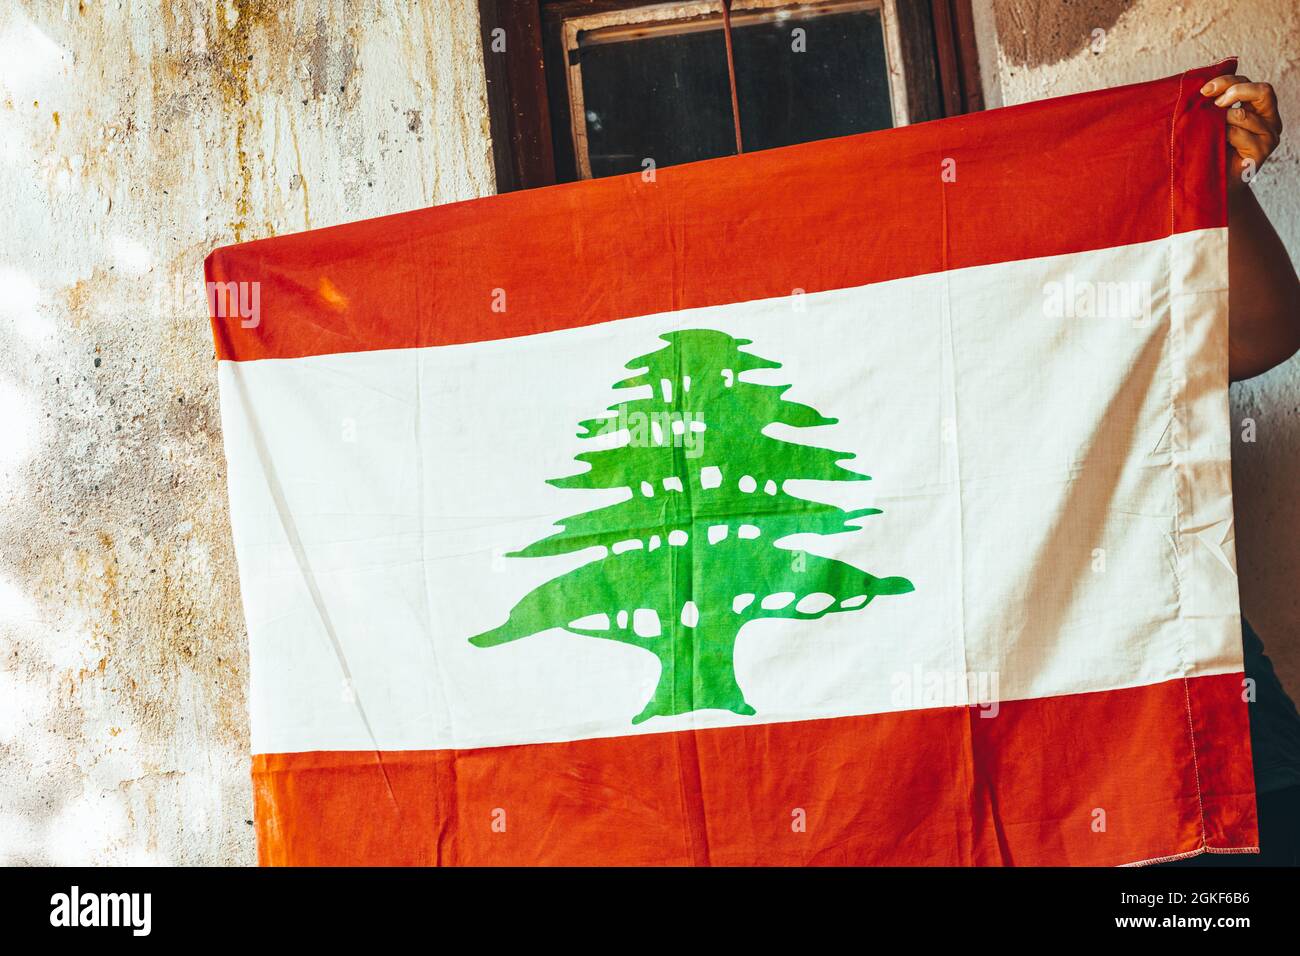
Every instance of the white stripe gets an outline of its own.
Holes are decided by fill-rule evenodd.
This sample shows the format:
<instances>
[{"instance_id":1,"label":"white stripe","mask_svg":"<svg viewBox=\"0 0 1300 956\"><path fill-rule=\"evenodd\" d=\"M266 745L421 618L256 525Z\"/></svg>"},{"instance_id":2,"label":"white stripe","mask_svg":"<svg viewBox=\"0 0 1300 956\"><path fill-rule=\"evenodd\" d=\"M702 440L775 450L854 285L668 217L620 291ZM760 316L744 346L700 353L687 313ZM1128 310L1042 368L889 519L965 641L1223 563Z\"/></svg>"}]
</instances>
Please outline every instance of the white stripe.
<instances>
[{"instance_id":1,"label":"white stripe","mask_svg":"<svg viewBox=\"0 0 1300 956\"><path fill-rule=\"evenodd\" d=\"M1241 669L1232 533L1226 376L1226 230L1211 230L1128 247L980 267L801 297L750 302L471 345L221 364L219 369L234 532L251 645L254 752L488 746L860 714L969 701L991 684L1002 701L1096 691ZM871 483L792 483L792 492L852 507L882 508L857 532L831 537L793 536L781 545L843 559L875 575L908 577L917 590L807 623L763 619L747 625L736 644L736 675L756 716L711 711L630 724L655 687L660 664L645 650L555 630L494 648L473 648L467 638L502 623L516 599L597 553L525 560L504 556L552 533L554 521L620 500L621 493L556 489L545 480L578 472L576 422L603 416L628 360L654 349L664 331L697 327L728 331L783 367L746 377L794 386L786 395L840 421L817 430L768 427L775 436L853 451ZM1147 283L1153 292L1150 321L1046 315L1047 282ZM285 506L278 508L267 471L272 468Z\"/></svg>"}]
</instances>

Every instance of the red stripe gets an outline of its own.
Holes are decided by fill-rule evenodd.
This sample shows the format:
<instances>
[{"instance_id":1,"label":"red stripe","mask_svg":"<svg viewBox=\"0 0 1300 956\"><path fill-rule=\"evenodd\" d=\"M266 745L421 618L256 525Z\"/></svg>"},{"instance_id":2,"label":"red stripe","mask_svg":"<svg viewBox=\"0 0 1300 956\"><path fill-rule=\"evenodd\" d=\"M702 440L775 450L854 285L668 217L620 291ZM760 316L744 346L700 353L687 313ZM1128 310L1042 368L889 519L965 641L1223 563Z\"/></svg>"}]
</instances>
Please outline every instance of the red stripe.
<instances>
[{"instance_id":1,"label":"red stripe","mask_svg":"<svg viewBox=\"0 0 1300 956\"><path fill-rule=\"evenodd\" d=\"M259 282L259 324L248 329L237 319L213 317L218 358L242 360L460 343L530 334L679 309L849 287L942 270L1130 244L1226 223L1223 112L1198 93L1209 77L1236 69L1234 60L1155 82L1050 100L908 127L659 170L653 184L636 174L481 199L218 249L206 261L208 282ZM941 178L946 159L955 160L956 182ZM493 311L503 291L506 311Z\"/></svg>"},{"instance_id":2,"label":"red stripe","mask_svg":"<svg viewBox=\"0 0 1300 956\"><path fill-rule=\"evenodd\" d=\"M802 864L921 865L1115 865L1199 851L1257 846L1255 805L1241 673L1127 689L1002 704L996 717L982 718L977 709L957 708L562 743L454 751L334 752L258 755L253 765L260 862L281 865L577 865ZM793 827L802 812L807 829Z\"/></svg>"}]
</instances>

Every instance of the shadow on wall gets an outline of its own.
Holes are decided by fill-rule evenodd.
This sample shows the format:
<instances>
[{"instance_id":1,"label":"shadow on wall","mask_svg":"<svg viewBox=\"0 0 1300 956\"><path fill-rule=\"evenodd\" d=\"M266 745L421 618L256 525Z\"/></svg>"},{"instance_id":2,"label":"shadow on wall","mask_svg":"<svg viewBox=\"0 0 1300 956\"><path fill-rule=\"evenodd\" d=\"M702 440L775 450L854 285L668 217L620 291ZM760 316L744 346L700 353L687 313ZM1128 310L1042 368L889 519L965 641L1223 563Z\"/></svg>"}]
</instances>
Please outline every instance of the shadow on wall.
<instances>
[{"instance_id":1,"label":"shadow on wall","mask_svg":"<svg viewBox=\"0 0 1300 956\"><path fill-rule=\"evenodd\" d=\"M1053 64L1069 58L1092 44L1097 30L1109 30L1123 14L1135 5L1135 0L1093 0L1086 2L1047 3L1042 0L994 0L993 9L1000 50L1008 61L1015 66L1033 68Z\"/></svg>"}]
</instances>

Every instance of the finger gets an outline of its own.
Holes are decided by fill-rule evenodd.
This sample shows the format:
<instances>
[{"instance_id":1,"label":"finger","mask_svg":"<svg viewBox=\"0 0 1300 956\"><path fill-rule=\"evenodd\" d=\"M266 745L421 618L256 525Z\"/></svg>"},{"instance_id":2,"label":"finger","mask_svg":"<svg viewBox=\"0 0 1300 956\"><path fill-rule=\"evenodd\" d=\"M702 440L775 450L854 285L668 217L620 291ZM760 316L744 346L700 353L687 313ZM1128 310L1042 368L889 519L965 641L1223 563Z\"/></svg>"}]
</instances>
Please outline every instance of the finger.
<instances>
[{"instance_id":1,"label":"finger","mask_svg":"<svg viewBox=\"0 0 1300 956\"><path fill-rule=\"evenodd\" d=\"M1255 111L1245 108L1231 108L1226 110L1226 121L1229 125L1239 127L1253 133L1272 137L1276 135L1271 127Z\"/></svg>"},{"instance_id":2,"label":"finger","mask_svg":"<svg viewBox=\"0 0 1300 956\"><path fill-rule=\"evenodd\" d=\"M1281 126L1277 110L1276 96L1271 85L1264 83L1241 82L1232 84L1215 99L1215 106L1230 107L1237 103L1245 104L1265 120L1274 131L1280 132Z\"/></svg>"},{"instance_id":3,"label":"finger","mask_svg":"<svg viewBox=\"0 0 1300 956\"><path fill-rule=\"evenodd\" d=\"M1238 127L1230 127L1228 131L1227 137L1230 144L1242 159L1250 159L1257 167L1262 164L1272 150L1271 142L1263 136L1249 132Z\"/></svg>"},{"instance_id":4,"label":"finger","mask_svg":"<svg viewBox=\"0 0 1300 956\"><path fill-rule=\"evenodd\" d=\"M1244 76L1231 74L1224 74L1210 80L1200 89L1203 96L1217 96L1234 84L1246 82L1250 82L1248 78Z\"/></svg>"}]
</instances>

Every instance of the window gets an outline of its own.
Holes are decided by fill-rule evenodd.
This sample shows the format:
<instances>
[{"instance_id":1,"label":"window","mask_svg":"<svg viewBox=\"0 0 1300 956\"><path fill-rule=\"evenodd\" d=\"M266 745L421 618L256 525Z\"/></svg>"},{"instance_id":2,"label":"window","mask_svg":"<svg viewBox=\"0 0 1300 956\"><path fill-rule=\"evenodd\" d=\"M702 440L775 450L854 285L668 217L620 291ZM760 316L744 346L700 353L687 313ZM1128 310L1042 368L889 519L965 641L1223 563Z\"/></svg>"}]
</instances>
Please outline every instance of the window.
<instances>
[{"instance_id":1,"label":"window","mask_svg":"<svg viewBox=\"0 0 1300 956\"><path fill-rule=\"evenodd\" d=\"M980 108L968 0L729 0L645 3L613 0L482 0L481 7L494 150L500 191L663 166L902 125Z\"/></svg>"}]
</instances>

